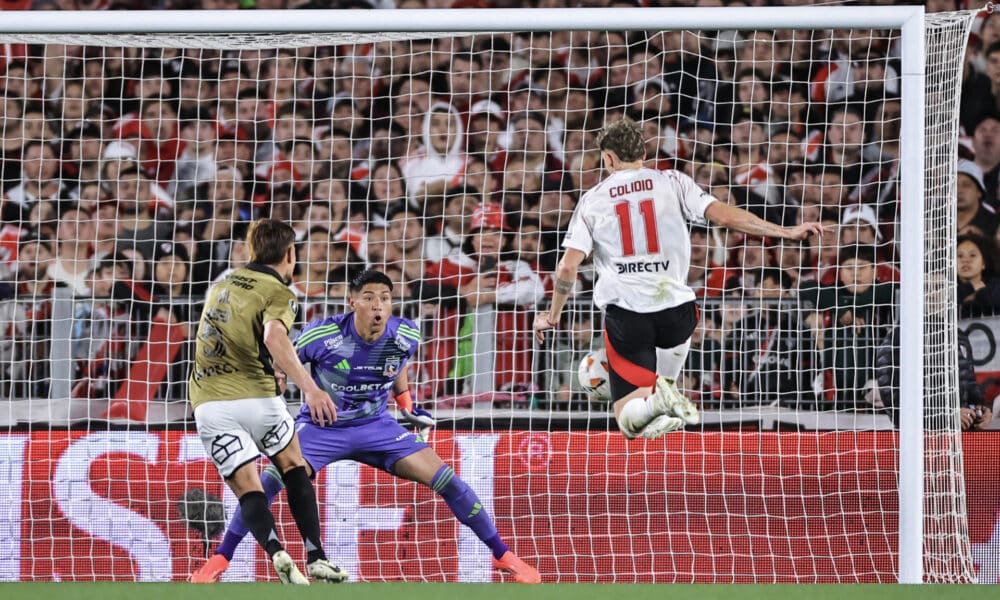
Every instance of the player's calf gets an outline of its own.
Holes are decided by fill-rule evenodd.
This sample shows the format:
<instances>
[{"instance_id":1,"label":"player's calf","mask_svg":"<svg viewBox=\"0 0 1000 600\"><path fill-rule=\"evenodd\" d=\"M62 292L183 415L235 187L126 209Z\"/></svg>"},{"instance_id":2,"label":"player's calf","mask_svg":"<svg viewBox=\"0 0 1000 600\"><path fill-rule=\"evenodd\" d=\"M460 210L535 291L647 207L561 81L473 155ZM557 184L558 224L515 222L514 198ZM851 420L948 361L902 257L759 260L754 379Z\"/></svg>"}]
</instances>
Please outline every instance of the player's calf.
<instances>
[{"instance_id":1,"label":"player's calf","mask_svg":"<svg viewBox=\"0 0 1000 600\"><path fill-rule=\"evenodd\" d=\"M304 466L300 466L291 469L282 475L286 490L290 510L302 537L308 557L308 563L327 559L321 544L320 525L315 493L312 483Z\"/></svg>"},{"instance_id":2,"label":"player's calf","mask_svg":"<svg viewBox=\"0 0 1000 600\"><path fill-rule=\"evenodd\" d=\"M278 552L284 550L277 536L273 515L269 510L267 500L263 492L259 491L250 491L239 497L239 502L244 521L254 537L271 558Z\"/></svg>"}]
</instances>

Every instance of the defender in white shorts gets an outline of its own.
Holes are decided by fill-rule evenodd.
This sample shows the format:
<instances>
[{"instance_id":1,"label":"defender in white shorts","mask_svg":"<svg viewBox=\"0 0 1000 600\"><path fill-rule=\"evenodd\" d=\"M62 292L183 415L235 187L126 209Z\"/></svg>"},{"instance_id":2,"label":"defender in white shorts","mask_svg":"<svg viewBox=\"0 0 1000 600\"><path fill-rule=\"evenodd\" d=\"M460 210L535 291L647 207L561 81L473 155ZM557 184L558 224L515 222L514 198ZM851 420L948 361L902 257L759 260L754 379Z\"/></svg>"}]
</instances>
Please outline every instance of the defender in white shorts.
<instances>
[{"instance_id":1,"label":"defender in white shorts","mask_svg":"<svg viewBox=\"0 0 1000 600\"><path fill-rule=\"evenodd\" d=\"M309 584L280 543L255 462L263 452L280 471L288 493L289 506L308 553L307 572L314 578L326 581L343 581L347 574L328 561L322 548L316 497L287 408L280 396L283 390L271 361L301 386L313 420L322 425L336 420L336 409L328 394L319 389L298 358L288 334L296 316L296 299L287 286L295 266L294 231L288 224L263 218L250 225L247 236L252 263L235 271L211 289L199 323L194 364L189 380L189 393L199 434L207 453L239 500L244 522L271 558L280 579L285 583ZM209 560L192 578L193 583L215 583L225 567Z\"/></svg>"},{"instance_id":2,"label":"defender in white shorts","mask_svg":"<svg viewBox=\"0 0 1000 600\"><path fill-rule=\"evenodd\" d=\"M194 415L198 431L207 453L223 477L228 478L243 465L255 462L261 453L270 458L285 450L291 442L295 434L294 423L281 396L265 398L250 398L218 402L206 402L195 408Z\"/></svg>"}]
</instances>

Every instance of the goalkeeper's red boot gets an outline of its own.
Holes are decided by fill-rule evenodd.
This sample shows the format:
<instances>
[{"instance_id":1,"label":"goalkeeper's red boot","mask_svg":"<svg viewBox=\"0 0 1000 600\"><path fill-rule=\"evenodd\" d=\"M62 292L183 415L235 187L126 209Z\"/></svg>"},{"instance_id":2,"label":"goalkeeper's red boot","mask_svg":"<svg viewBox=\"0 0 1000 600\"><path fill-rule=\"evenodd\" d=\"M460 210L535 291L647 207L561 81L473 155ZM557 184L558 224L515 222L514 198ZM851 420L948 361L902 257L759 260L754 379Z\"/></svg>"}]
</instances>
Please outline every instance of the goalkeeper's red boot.
<instances>
[{"instance_id":1,"label":"goalkeeper's red boot","mask_svg":"<svg viewBox=\"0 0 1000 600\"><path fill-rule=\"evenodd\" d=\"M505 572L513 576L514 580L519 583L528 584L537 584L541 582L541 578L537 570L523 561L512 552L508 550L500 559L493 558L492 561L494 568Z\"/></svg>"},{"instance_id":2,"label":"goalkeeper's red boot","mask_svg":"<svg viewBox=\"0 0 1000 600\"><path fill-rule=\"evenodd\" d=\"M230 561L220 554L213 554L202 567L191 576L190 581L193 583L215 583L219 582L221 576L228 567Z\"/></svg>"}]
</instances>

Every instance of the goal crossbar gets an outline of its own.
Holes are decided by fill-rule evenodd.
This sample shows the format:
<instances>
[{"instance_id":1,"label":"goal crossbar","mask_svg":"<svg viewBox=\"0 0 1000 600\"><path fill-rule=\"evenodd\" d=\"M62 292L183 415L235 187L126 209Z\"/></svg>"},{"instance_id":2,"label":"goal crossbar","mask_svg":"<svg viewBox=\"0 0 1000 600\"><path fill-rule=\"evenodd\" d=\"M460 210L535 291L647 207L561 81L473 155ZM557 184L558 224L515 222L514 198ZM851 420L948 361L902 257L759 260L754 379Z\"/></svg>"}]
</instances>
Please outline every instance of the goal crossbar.
<instances>
[{"instance_id":1,"label":"goal crossbar","mask_svg":"<svg viewBox=\"0 0 1000 600\"><path fill-rule=\"evenodd\" d=\"M546 31L551 30L625 30L634 29L683 30L705 29L722 30L846 28L895 29L923 15L923 8L916 6L859 7L762 7L741 7L720 9L670 8L491 9L472 13L447 9L378 11L377 18L365 11L346 10L178 11L97 11L63 12L56 16L49 12L7 12L0 24L0 33L41 34L72 33L117 33L140 34L171 33L213 33L426 32Z\"/></svg>"}]
</instances>

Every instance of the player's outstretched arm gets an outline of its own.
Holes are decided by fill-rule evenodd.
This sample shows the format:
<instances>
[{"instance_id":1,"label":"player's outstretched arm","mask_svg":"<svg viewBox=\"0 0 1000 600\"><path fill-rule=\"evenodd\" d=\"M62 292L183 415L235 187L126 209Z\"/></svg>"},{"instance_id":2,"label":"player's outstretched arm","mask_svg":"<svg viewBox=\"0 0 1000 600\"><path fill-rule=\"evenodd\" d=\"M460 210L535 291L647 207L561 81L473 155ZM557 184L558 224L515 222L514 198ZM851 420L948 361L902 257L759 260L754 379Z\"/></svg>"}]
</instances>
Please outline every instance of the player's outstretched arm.
<instances>
[{"instance_id":1,"label":"player's outstretched arm","mask_svg":"<svg viewBox=\"0 0 1000 600\"><path fill-rule=\"evenodd\" d=\"M279 320L270 320L265 323L263 339L265 345L270 353L275 365L296 383L302 391L313 421L322 426L336 421L336 409L328 394L320 389L310 376L301 362L291 341L284 323Z\"/></svg>"},{"instance_id":2,"label":"player's outstretched arm","mask_svg":"<svg viewBox=\"0 0 1000 600\"><path fill-rule=\"evenodd\" d=\"M565 251L556 268L551 307L548 313L541 312L537 313L533 325L536 337L539 343L544 342L544 331L555 328L559 321L562 312L576 282L579 266L586 257L583 251L572 248Z\"/></svg>"},{"instance_id":3,"label":"player's outstretched arm","mask_svg":"<svg viewBox=\"0 0 1000 600\"><path fill-rule=\"evenodd\" d=\"M780 226L762 219L743 209L718 201L709 204L705 211L705 217L713 223L751 235L797 240L803 240L813 234L822 234L826 231L822 224L817 222L807 222L790 228Z\"/></svg>"}]
</instances>

